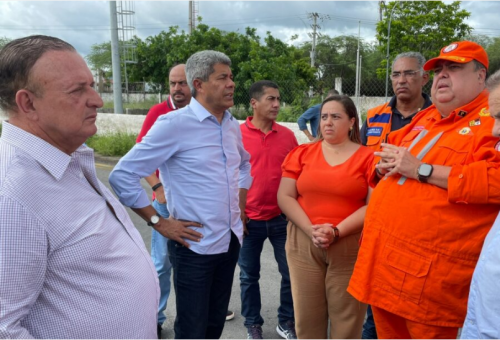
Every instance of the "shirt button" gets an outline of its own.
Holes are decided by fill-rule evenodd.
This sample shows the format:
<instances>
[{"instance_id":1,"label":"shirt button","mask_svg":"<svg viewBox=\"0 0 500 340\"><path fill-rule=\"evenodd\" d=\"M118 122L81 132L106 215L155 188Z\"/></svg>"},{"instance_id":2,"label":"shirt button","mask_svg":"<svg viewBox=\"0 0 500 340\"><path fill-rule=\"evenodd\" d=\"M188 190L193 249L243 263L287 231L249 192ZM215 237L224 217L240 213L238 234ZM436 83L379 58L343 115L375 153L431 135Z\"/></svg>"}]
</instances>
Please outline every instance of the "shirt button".
<instances>
[{"instance_id":1,"label":"shirt button","mask_svg":"<svg viewBox=\"0 0 500 340\"><path fill-rule=\"evenodd\" d=\"M81 179L85 176L81 173L79 175L80 180Z\"/></svg>"},{"instance_id":2,"label":"shirt button","mask_svg":"<svg viewBox=\"0 0 500 340\"><path fill-rule=\"evenodd\" d=\"M461 179L464 177L463 173L462 175L461 173L458 177Z\"/></svg>"}]
</instances>

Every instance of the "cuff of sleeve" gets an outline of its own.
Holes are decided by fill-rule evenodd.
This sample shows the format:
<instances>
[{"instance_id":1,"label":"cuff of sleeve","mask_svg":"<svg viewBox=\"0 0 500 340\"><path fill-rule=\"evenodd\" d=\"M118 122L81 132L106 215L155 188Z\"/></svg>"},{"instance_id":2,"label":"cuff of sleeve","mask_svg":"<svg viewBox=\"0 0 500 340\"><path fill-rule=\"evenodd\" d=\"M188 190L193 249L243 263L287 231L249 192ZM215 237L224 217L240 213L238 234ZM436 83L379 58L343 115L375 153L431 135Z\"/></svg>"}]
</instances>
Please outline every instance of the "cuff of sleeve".
<instances>
[{"instance_id":1,"label":"cuff of sleeve","mask_svg":"<svg viewBox=\"0 0 500 340\"><path fill-rule=\"evenodd\" d=\"M143 208L151 204L151 203L146 192L147 191L142 190L137 199L131 206L131 208L139 208L137 209Z\"/></svg>"},{"instance_id":2,"label":"cuff of sleeve","mask_svg":"<svg viewBox=\"0 0 500 340\"><path fill-rule=\"evenodd\" d=\"M471 203L476 204L484 204L488 203L488 185L487 162L481 161L462 166L463 165L457 165L453 166L448 178L448 198L450 203L460 203L467 204Z\"/></svg>"},{"instance_id":3,"label":"cuff of sleeve","mask_svg":"<svg viewBox=\"0 0 500 340\"><path fill-rule=\"evenodd\" d=\"M239 180L238 187L239 188L248 189L246 190L250 189L251 185L252 185L253 179L251 176L249 176L245 178Z\"/></svg>"}]
</instances>

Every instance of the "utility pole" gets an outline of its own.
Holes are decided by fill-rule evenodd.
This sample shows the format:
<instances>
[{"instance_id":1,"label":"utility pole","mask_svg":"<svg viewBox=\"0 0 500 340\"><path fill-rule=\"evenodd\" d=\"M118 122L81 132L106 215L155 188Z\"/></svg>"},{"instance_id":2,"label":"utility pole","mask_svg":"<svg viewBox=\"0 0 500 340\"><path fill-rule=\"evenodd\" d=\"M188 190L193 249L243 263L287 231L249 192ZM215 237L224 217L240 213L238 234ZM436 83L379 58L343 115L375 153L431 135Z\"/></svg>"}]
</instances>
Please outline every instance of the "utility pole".
<instances>
[{"instance_id":1,"label":"utility pole","mask_svg":"<svg viewBox=\"0 0 500 340\"><path fill-rule=\"evenodd\" d=\"M358 44L357 49L356 68L356 73L355 92L355 96L357 99L358 101L359 94L359 90L360 70L360 22L362 21L359 21L358 24Z\"/></svg>"},{"instance_id":2,"label":"utility pole","mask_svg":"<svg viewBox=\"0 0 500 340\"><path fill-rule=\"evenodd\" d=\"M317 24L317 20L320 14L316 13L311 13L310 12L309 17L313 19L313 25L310 26L313 28L312 39L313 39L311 52L310 53L311 63L311 67L315 67L315 61L316 47L316 43L317 29L320 28Z\"/></svg>"},{"instance_id":3,"label":"utility pole","mask_svg":"<svg viewBox=\"0 0 500 340\"><path fill-rule=\"evenodd\" d=\"M111 49L112 59L113 81L114 107L115 113L123 114L122 95L121 77L119 48L118 37L117 15L116 6L116 1L110 1L110 11L111 33Z\"/></svg>"},{"instance_id":4,"label":"utility pole","mask_svg":"<svg viewBox=\"0 0 500 340\"><path fill-rule=\"evenodd\" d=\"M198 1L189 0L189 34L193 34L192 33L196 28L196 22L198 15L198 5L199 7Z\"/></svg>"},{"instance_id":5,"label":"utility pole","mask_svg":"<svg viewBox=\"0 0 500 340\"><path fill-rule=\"evenodd\" d=\"M310 33L309 35L312 39L312 46L310 54L311 62L311 67L315 67L316 55L316 47L317 37L319 37L322 35L317 30L322 28L316 23L319 18L322 22L326 19L330 20L331 19L329 15L320 15L319 13L315 12L313 13L308 13L308 18L313 20L313 25L312 23L311 27L313 30L312 34ZM312 97L313 93L313 90L311 85L309 92L309 96Z\"/></svg>"}]
</instances>

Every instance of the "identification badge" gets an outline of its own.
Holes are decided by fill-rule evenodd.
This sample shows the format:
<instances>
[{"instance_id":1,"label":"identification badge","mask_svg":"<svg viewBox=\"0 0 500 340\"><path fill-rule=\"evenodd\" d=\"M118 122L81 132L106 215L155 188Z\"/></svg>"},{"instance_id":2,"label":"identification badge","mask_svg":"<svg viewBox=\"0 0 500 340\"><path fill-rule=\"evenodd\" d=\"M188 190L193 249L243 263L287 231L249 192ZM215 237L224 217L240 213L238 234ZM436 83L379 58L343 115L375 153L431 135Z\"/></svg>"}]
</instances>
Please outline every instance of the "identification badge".
<instances>
[{"instance_id":1,"label":"identification badge","mask_svg":"<svg viewBox=\"0 0 500 340\"><path fill-rule=\"evenodd\" d=\"M382 127L370 127L369 129L368 127L367 134L366 134L368 137L373 136L380 137L382 133L383 129Z\"/></svg>"}]
</instances>

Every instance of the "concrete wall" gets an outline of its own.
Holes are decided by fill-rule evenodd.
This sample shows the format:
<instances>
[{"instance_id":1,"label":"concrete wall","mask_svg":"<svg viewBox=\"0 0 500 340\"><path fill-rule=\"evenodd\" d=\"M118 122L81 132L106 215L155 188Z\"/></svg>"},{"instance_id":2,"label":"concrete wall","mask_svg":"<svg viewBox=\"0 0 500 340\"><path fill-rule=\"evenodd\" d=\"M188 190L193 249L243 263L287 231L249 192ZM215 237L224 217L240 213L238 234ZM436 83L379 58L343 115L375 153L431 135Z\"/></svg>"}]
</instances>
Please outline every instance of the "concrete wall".
<instances>
[{"instance_id":1,"label":"concrete wall","mask_svg":"<svg viewBox=\"0 0 500 340\"><path fill-rule=\"evenodd\" d=\"M99 113L97 121L98 134L106 134L119 131L129 133L137 133L139 132L145 118L145 115L103 113ZM353 97L354 102L357 104L359 114L365 112L371 108L379 105L385 102L385 98L381 97L361 97L357 100ZM281 122L279 123L291 129L295 134L300 145L308 141L306 137L299 129L297 123L289 123ZM0 121L7 118L0 112ZM244 121L240 121L241 124Z\"/></svg>"},{"instance_id":2,"label":"concrete wall","mask_svg":"<svg viewBox=\"0 0 500 340\"><path fill-rule=\"evenodd\" d=\"M365 112L369 109L377 106L385 102L385 97L361 97L357 98L355 97L351 97L356 104L359 113ZM160 102L158 94L129 94L129 102L142 102L146 100L152 100L156 102ZM102 97L105 102L113 102L113 93L103 93L101 97ZM127 95L123 95L123 96L124 103ZM164 100L166 99L166 95L163 95L162 99Z\"/></svg>"},{"instance_id":3,"label":"concrete wall","mask_svg":"<svg viewBox=\"0 0 500 340\"><path fill-rule=\"evenodd\" d=\"M98 134L107 134L111 132L115 132L138 133L142 126L145 116L134 115L114 114L110 114L100 113L96 122L98 129ZM280 122L280 124L285 126L291 129L295 134L300 145L308 141L307 137L299 129L297 123L290 123ZM243 123L243 120L238 122Z\"/></svg>"}]
</instances>

